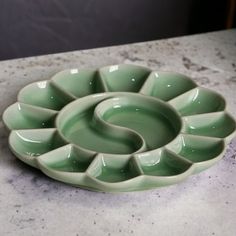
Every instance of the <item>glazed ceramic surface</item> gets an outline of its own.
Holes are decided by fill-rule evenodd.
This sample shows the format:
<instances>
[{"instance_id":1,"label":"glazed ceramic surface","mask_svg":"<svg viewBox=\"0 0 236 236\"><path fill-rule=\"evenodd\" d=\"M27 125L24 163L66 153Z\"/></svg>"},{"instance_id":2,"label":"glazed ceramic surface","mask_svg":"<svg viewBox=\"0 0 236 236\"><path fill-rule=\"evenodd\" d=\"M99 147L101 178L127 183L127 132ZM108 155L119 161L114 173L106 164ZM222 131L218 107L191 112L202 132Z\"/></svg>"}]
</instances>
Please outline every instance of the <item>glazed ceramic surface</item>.
<instances>
[{"instance_id":1,"label":"glazed ceramic surface","mask_svg":"<svg viewBox=\"0 0 236 236\"><path fill-rule=\"evenodd\" d=\"M6 109L3 115L3 121L10 131L9 144L12 151L19 159L28 164L39 169L52 178L76 186L97 191L117 192L143 190L172 184L182 181L190 175L202 171L216 163L223 155L227 144L235 134L236 124L233 118L225 110L226 103L222 96L213 91L197 86L194 81L183 75L175 73L152 71L143 67L131 65L115 65L93 70L87 70L73 69L60 72L47 81L42 81L31 84L22 89L19 93L17 102Z\"/></svg>"}]
</instances>

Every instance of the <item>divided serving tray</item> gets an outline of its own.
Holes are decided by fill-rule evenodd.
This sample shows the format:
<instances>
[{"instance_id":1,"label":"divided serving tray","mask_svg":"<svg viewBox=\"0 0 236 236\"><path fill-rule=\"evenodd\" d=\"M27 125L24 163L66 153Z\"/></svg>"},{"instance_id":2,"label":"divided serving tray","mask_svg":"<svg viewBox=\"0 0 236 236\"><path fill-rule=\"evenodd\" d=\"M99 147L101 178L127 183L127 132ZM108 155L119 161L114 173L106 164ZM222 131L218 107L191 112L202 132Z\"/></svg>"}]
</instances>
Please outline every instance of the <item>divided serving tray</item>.
<instances>
[{"instance_id":1,"label":"divided serving tray","mask_svg":"<svg viewBox=\"0 0 236 236\"><path fill-rule=\"evenodd\" d=\"M177 183L183 180L192 174L205 170L221 159L229 142L235 134L236 124L233 118L225 109L226 103L222 96L211 90L197 86L195 82L186 76L177 73L153 71L139 66L122 64L104 67L97 70L89 69L73 69L60 72L48 80L29 84L19 92L17 102L6 109L3 115L3 120L6 126L11 132L9 138L9 146L12 151L19 159L28 164L39 169L51 178L76 186L96 191L117 192L144 190Z\"/></svg>"}]
</instances>

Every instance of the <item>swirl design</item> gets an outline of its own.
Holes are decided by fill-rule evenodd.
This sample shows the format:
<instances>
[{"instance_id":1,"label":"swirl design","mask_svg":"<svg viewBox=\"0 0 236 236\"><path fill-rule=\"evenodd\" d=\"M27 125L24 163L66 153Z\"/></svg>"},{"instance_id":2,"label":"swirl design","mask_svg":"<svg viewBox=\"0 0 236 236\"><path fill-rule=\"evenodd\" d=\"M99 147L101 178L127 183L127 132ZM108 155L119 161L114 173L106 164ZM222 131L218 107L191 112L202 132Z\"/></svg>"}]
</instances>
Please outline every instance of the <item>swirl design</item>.
<instances>
[{"instance_id":1,"label":"swirl design","mask_svg":"<svg viewBox=\"0 0 236 236\"><path fill-rule=\"evenodd\" d=\"M98 96L88 96L71 103L60 112L57 119L57 127L61 135L69 142L86 149L92 150L99 153L122 154L131 154L135 152L154 150L165 145L175 138L180 130L181 124L181 120L177 113L169 106L159 100L132 93L103 93Z\"/></svg>"},{"instance_id":2,"label":"swirl design","mask_svg":"<svg viewBox=\"0 0 236 236\"><path fill-rule=\"evenodd\" d=\"M46 175L63 182L97 191L108 191L115 192L141 190L177 183L193 173L197 173L211 166L223 156L227 144L235 134L236 124L234 120L225 110L225 101L219 94L204 88L199 87L190 79L186 76L174 73L152 71L143 67L131 65L114 65L95 70L81 70L75 69L63 71L57 74L50 81L43 81L31 84L22 89L18 96L18 102L7 108L3 115L4 124L11 130L9 141L10 148L17 157L26 163L42 170Z\"/></svg>"}]
</instances>

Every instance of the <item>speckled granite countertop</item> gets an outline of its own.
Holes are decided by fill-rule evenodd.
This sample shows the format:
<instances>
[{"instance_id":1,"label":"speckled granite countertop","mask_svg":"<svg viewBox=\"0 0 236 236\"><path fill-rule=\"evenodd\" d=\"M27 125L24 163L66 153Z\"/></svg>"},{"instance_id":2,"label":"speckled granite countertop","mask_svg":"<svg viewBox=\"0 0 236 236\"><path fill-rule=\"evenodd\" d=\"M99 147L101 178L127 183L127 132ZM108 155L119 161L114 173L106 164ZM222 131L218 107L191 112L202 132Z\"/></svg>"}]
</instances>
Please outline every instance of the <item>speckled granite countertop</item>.
<instances>
[{"instance_id":1,"label":"speckled granite countertop","mask_svg":"<svg viewBox=\"0 0 236 236\"><path fill-rule=\"evenodd\" d=\"M7 135L0 120L0 235L83 235L201 235L236 235L236 138L232 141L223 160L205 172L191 177L181 184L144 192L119 194L117 195L91 192L68 186L50 179L36 170L20 162L10 153L7 143ZM30 82L49 78L55 73L66 68L73 68L98 67L109 64L126 63L133 63L147 66L153 69L174 71L183 73L190 76L199 84L220 92L226 99L228 103L228 110L236 117L236 30L230 30L205 34L120 46L27 58L0 62L0 114L9 105L15 101L18 90Z\"/></svg>"}]
</instances>

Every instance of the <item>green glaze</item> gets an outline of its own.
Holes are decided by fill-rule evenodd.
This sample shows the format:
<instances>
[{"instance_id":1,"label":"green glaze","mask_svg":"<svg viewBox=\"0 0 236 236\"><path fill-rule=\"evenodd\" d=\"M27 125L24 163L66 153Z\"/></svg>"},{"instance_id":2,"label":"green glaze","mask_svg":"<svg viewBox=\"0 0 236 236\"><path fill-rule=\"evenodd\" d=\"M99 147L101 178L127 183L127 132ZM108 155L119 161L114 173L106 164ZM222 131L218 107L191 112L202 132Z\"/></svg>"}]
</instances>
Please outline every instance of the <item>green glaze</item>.
<instances>
[{"instance_id":1,"label":"green glaze","mask_svg":"<svg viewBox=\"0 0 236 236\"><path fill-rule=\"evenodd\" d=\"M70 104L63 109L57 119L57 125L58 129L68 142L73 143L87 149L102 153L121 154L130 154L138 150L142 145L142 139L139 140L140 135L144 140L146 149L151 150L163 146L176 137L181 127L181 122L180 118L171 107L155 99L144 97L142 95L127 93L108 93L98 96L88 96L81 100L78 100ZM86 101L93 104L83 108L83 104L89 104ZM129 129L121 129L118 127L124 127ZM135 133L131 134L133 130ZM116 98L110 98L111 96ZM71 112L72 110L77 112ZM106 123L104 128L104 122Z\"/></svg>"},{"instance_id":2,"label":"green glaze","mask_svg":"<svg viewBox=\"0 0 236 236\"><path fill-rule=\"evenodd\" d=\"M10 147L13 152L19 157L22 157L25 162L34 166L35 164L35 157L39 156L45 153L47 153L60 147L66 144L65 143L58 135L55 129L35 129L33 130L20 130L12 131L10 137L9 136Z\"/></svg>"},{"instance_id":3,"label":"green glaze","mask_svg":"<svg viewBox=\"0 0 236 236\"><path fill-rule=\"evenodd\" d=\"M196 88L175 99L169 102L173 106L174 106L177 111L183 116L214 112L219 111L223 111L225 108L225 102L222 96L214 92L204 88Z\"/></svg>"},{"instance_id":4,"label":"green glaze","mask_svg":"<svg viewBox=\"0 0 236 236\"><path fill-rule=\"evenodd\" d=\"M119 126L130 128L138 133L143 137L146 142L147 148L149 150L155 149L161 147L166 144L176 136L177 132L173 126L174 124L159 111L154 109L152 110L147 109L144 107L128 105L126 106L113 108L109 110L105 113L103 117L106 122ZM175 122L177 123L180 121L176 118ZM177 125L180 126L180 124Z\"/></svg>"},{"instance_id":5,"label":"green glaze","mask_svg":"<svg viewBox=\"0 0 236 236\"><path fill-rule=\"evenodd\" d=\"M60 72L53 76L51 80L33 83L20 90L18 97L18 102L8 107L3 114L3 122L10 131L9 144L11 150L22 161L41 170L47 175L54 179L79 187L96 191L118 192L144 190L178 183L191 175L207 169L223 157L227 145L236 132L236 124L234 118L225 111L226 104L224 98L215 92L204 88L198 87L195 82L183 75L175 73L152 71L148 68L132 65L114 65L96 69L73 69Z\"/></svg>"},{"instance_id":6,"label":"green glaze","mask_svg":"<svg viewBox=\"0 0 236 236\"><path fill-rule=\"evenodd\" d=\"M98 72L95 70L86 70L70 69L72 70L67 70L60 72L54 76L53 76L52 80L57 87L64 91L66 91L72 95L77 98L87 96L87 95L96 93L103 92L105 91L103 83L103 81L99 79Z\"/></svg>"},{"instance_id":7,"label":"green glaze","mask_svg":"<svg viewBox=\"0 0 236 236\"><path fill-rule=\"evenodd\" d=\"M55 153L52 153L48 155L42 156L41 161L42 162L48 166L48 168L50 168L56 171L67 172L85 172L93 159L94 154L89 154L82 151L71 145L66 145L56 150Z\"/></svg>"},{"instance_id":8,"label":"green glaze","mask_svg":"<svg viewBox=\"0 0 236 236\"><path fill-rule=\"evenodd\" d=\"M183 140L183 145L180 153L179 154L184 157L193 162L196 163L212 159L219 155L223 150L224 148L224 144L221 140L207 139L202 139L204 138L199 139L193 136L194 137L185 137Z\"/></svg>"},{"instance_id":9,"label":"green glaze","mask_svg":"<svg viewBox=\"0 0 236 236\"><path fill-rule=\"evenodd\" d=\"M89 174L99 180L110 183L114 183L128 180L137 176L140 174L139 171L134 162L134 160L127 160L126 158L114 157L113 160L110 160L110 157L104 156L98 156L98 157L93 164L89 170Z\"/></svg>"},{"instance_id":10,"label":"green glaze","mask_svg":"<svg viewBox=\"0 0 236 236\"><path fill-rule=\"evenodd\" d=\"M3 116L3 120L7 120L5 123L8 129L11 130L26 129L47 128L53 128L54 126L54 120L56 116L57 112L56 112L52 110L44 109L22 103L16 103L10 106L9 106L7 110L5 111Z\"/></svg>"},{"instance_id":11,"label":"green glaze","mask_svg":"<svg viewBox=\"0 0 236 236\"><path fill-rule=\"evenodd\" d=\"M117 65L105 67L100 69L99 71L100 75L102 78L105 85L107 91L114 92L120 91L121 92L137 92L139 91L146 80L147 76L152 72L148 69L140 66L132 66L132 68L128 65L122 64L124 65Z\"/></svg>"},{"instance_id":12,"label":"green glaze","mask_svg":"<svg viewBox=\"0 0 236 236\"><path fill-rule=\"evenodd\" d=\"M186 128L186 132L190 134L206 136L213 137L225 138L233 132L235 131L235 122L233 118L231 116L224 112L218 112L216 113L212 113L194 116L190 116L185 118Z\"/></svg>"},{"instance_id":13,"label":"green glaze","mask_svg":"<svg viewBox=\"0 0 236 236\"><path fill-rule=\"evenodd\" d=\"M175 73L163 72L152 72L148 78L148 79L144 85L141 90L141 93L158 98L165 101L168 101L192 89L196 87L197 85L192 80L185 76L180 74Z\"/></svg>"},{"instance_id":14,"label":"green glaze","mask_svg":"<svg viewBox=\"0 0 236 236\"><path fill-rule=\"evenodd\" d=\"M92 150L97 152L119 154L125 154L134 152L138 148L134 142L128 140L126 135L123 135L123 139L120 137L115 137L118 135L113 135L112 136L113 132L104 133L101 129L98 128L96 122L93 121L93 114L94 110L90 109L81 114L73 117L67 122L63 128L63 134L68 141L84 148Z\"/></svg>"},{"instance_id":15,"label":"green glaze","mask_svg":"<svg viewBox=\"0 0 236 236\"><path fill-rule=\"evenodd\" d=\"M158 152L153 152L142 154L136 154L136 156L139 160L144 174L154 176L172 176L180 174L184 172L191 167L192 164L190 162L181 159L175 154L165 150L163 151L159 150Z\"/></svg>"},{"instance_id":16,"label":"green glaze","mask_svg":"<svg viewBox=\"0 0 236 236\"><path fill-rule=\"evenodd\" d=\"M72 96L71 96L65 92L63 92L47 81L43 81L32 84L31 84L22 89L18 95L18 101L24 103L32 105L50 109L55 110L59 110L64 107L67 103L73 100Z\"/></svg>"}]
</instances>

